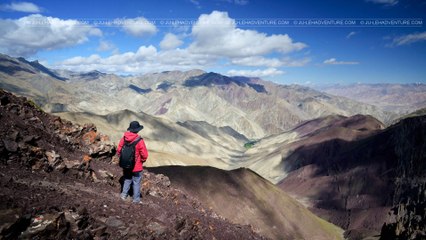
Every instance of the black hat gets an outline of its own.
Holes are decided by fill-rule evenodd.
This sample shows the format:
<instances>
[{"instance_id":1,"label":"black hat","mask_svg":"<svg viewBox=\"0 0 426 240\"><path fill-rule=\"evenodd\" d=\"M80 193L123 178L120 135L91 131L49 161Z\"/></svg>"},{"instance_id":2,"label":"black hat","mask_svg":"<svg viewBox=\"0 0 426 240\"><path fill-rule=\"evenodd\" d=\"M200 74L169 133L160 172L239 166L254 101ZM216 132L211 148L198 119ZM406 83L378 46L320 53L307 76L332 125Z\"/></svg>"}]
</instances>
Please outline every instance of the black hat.
<instances>
[{"instance_id":1,"label":"black hat","mask_svg":"<svg viewBox=\"0 0 426 240\"><path fill-rule=\"evenodd\" d=\"M134 133L137 133L144 128L142 125L140 125L138 121L132 121L130 124L128 129L127 130Z\"/></svg>"}]
</instances>

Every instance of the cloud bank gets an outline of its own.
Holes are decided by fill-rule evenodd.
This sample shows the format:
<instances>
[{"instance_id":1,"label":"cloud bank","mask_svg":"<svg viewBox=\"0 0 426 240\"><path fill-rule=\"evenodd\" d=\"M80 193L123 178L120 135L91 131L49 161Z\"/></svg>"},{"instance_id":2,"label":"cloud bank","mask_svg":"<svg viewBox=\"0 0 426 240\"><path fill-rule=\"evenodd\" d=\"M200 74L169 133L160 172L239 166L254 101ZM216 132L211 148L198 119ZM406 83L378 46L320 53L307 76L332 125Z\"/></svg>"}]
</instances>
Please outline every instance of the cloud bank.
<instances>
[{"instance_id":1,"label":"cloud bank","mask_svg":"<svg viewBox=\"0 0 426 240\"><path fill-rule=\"evenodd\" d=\"M42 12L42 9L33 3L29 2L12 2L14 3L0 5L0 10L7 11L12 11L30 13L38 13Z\"/></svg>"},{"instance_id":2,"label":"cloud bank","mask_svg":"<svg viewBox=\"0 0 426 240\"><path fill-rule=\"evenodd\" d=\"M228 74L262 77L281 75L285 73L278 67L287 67L302 66L308 63L311 59L292 59L287 54L299 51L307 47L304 43L294 41L286 34L270 35L252 30L237 29L234 19L230 18L226 12L214 11L210 14L202 14L192 28L186 38L172 33L167 33L159 44L159 48L152 45L142 46L135 52L126 52L103 58L96 54L88 57L74 57L57 64L58 67L79 71L99 70L109 72L142 73L169 70L185 70L197 68L205 69L210 66L215 66L219 63L235 67L251 67L252 69L239 70L235 69L228 71ZM153 34L157 31L156 27L148 24L143 27L128 25L126 32L135 36L143 36L147 34ZM187 40L187 48L181 48ZM270 53L279 57L269 57ZM142 17L137 21L145 21ZM132 30L127 29L132 26Z\"/></svg>"},{"instance_id":3,"label":"cloud bank","mask_svg":"<svg viewBox=\"0 0 426 240\"><path fill-rule=\"evenodd\" d=\"M31 15L14 20L8 19L0 19L0 51L13 56L30 56L41 50L47 50L58 49L73 46L88 41L90 36L101 36L102 34L101 30L86 24L81 23L75 20L64 20L52 17L47 17L37 14Z\"/></svg>"}]
</instances>

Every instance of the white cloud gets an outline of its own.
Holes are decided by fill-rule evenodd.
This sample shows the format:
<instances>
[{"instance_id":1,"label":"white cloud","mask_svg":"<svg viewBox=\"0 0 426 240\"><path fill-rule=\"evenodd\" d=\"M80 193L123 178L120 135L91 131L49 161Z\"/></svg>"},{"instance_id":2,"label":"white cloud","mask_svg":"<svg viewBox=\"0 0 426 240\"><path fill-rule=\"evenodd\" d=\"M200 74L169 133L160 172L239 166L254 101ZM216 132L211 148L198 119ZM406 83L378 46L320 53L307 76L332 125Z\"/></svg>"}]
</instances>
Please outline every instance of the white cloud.
<instances>
[{"instance_id":1,"label":"white cloud","mask_svg":"<svg viewBox=\"0 0 426 240\"><path fill-rule=\"evenodd\" d=\"M397 46L408 45L417 42L426 41L426 32L423 32L419 33L415 33L402 36L398 37L393 39L393 42L388 46Z\"/></svg>"},{"instance_id":2,"label":"white cloud","mask_svg":"<svg viewBox=\"0 0 426 240\"><path fill-rule=\"evenodd\" d=\"M253 57L237 58L233 59L232 58L231 63L242 66L253 66L258 67L262 66L271 67L278 67L282 66L282 62L279 59L275 58L265 58L261 56L251 56Z\"/></svg>"},{"instance_id":3,"label":"white cloud","mask_svg":"<svg viewBox=\"0 0 426 240\"><path fill-rule=\"evenodd\" d=\"M358 33L354 31L350 32L346 37L348 39L349 39Z\"/></svg>"},{"instance_id":4,"label":"white cloud","mask_svg":"<svg viewBox=\"0 0 426 240\"><path fill-rule=\"evenodd\" d=\"M396 0L366 0L366 2L370 2L378 4L382 4L386 6L393 6L395 5L400 1Z\"/></svg>"},{"instance_id":5,"label":"white cloud","mask_svg":"<svg viewBox=\"0 0 426 240\"><path fill-rule=\"evenodd\" d=\"M201 5L199 1L197 0L188 0L193 4L199 9L201 8Z\"/></svg>"},{"instance_id":6,"label":"white cloud","mask_svg":"<svg viewBox=\"0 0 426 240\"><path fill-rule=\"evenodd\" d=\"M228 2L228 3L232 3L238 5L246 5L250 2L247 0L222 0Z\"/></svg>"},{"instance_id":7,"label":"white cloud","mask_svg":"<svg viewBox=\"0 0 426 240\"><path fill-rule=\"evenodd\" d=\"M298 42L294 42L287 34L272 35L268 36L266 34L251 30L245 30L237 28L234 20L230 18L226 12L213 11L211 14L202 14L192 29L192 34L194 41L189 48L190 51L198 53L211 54L226 57L247 57L267 54L272 52L287 53L300 50L306 47L306 44Z\"/></svg>"},{"instance_id":8,"label":"white cloud","mask_svg":"<svg viewBox=\"0 0 426 240\"><path fill-rule=\"evenodd\" d=\"M55 67L76 71L83 71L97 70L105 72L118 73L130 73L135 74L139 73L156 72L168 70L188 70L198 68L204 68L214 63L217 59L210 56L199 54L194 54L189 52L185 49L178 49L159 51L153 46L142 46L135 52L127 52L120 54L114 54L109 57L103 58L96 54L88 57L74 57L55 64Z\"/></svg>"},{"instance_id":9,"label":"white cloud","mask_svg":"<svg viewBox=\"0 0 426 240\"><path fill-rule=\"evenodd\" d=\"M245 5L249 3L249 1L247 0L234 0L234 4L241 5Z\"/></svg>"},{"instance_id":10,"label":"white cloud","mask_svg":"<svg viewBox=\"0 0 426 240\"><path fill-rule=\"evenodd\" d=\"M284 71L279 70L275 68L267 68L267 69L260 70L262 69L250 70L229 70L227 73L227 75L232 76L237 76L256 77L268 77L272 76L281 75L285 73Z\"/></svg>"},{"instance_id":11,"label":"white cloud","mask_svg":"<svg viewBox=\"0 0 426 240\"><path fill-rule=\"evenodd\" d=\"M136 17L138 18L126 19L117 19L116 18L115 23L120 23L120 24L125 32L129 34L137 37L141 37L155 34L157 31L157 29L155 25L145 18L143 17Z\"/></svg>"},{"instance_id":12,"label":"white cloud","mask_svg":"<svg viewBox=\"0 0 426 240\"><path fill-rule=\"evenodd\" d=\"M160 47L167 50L169 49L173 49L178 47L182 45L183 43L183 41L179 39L176 35L171 33L167 33L163 39L160 43Z\"/></svg>"},{"instance_id":13,"label":"white cloud","mask_svg":"<svg viewBox=\"0 0 426 240\"><path fill-rule=\"evenodd\" d=\"M0 51L15 56L29 56L41 50L49 50L62 48L76 45L88 41L90 36L101 36L102 32L98 29L86 24L83 24L75 20L64 20L57 18L43 16L38 14L34 14L14 20L8 19L0 19Z\"/></svg>"},{"instance_id":14,"label":"white cloud","mask_svg":"<svg viewBox=\"0 0 426 240\"><path fill-rule=\"evenodd\" d=\"M304 66L311 61L310 60L309 58L300 59L296 60L289 57L284 57L280 59L276 58L267 58L260 56L252 56L254 57L237 58L231 59L231 63L242 66L251 66L258 67L262 66L267 67L297 67Z\"/></svg>"},{"instance_id":15,"label":"white cloud","mask_svg":"<svg viewBox=\"0 0 426 240\"><path fill-rule=\"evenodd\" d=\"M29 2L14 2L10 4L4 4L0 6L0 10L13 11L29 13L39 13L42 11L40 7L39 7L33 3Z\"/></svg>"},{"instance_id":16,"label":"white cloud","mask_svg":"<svg viewBox=\"0 0 426 240\"><path fill-rule=\"evenodd\" d=\"M329 65L355 65L359 64L359 62L351 61L337 61L336 58L331 58L326 60L322 63Z\"/></svg>"},{"instance_id":17,"label":"white cloud","mask_svg":"<svg viewBox=\"0 0 426 240\"><path fill-rule=\"evenodd\" d=\"M192 29L191 35L177 35L170 33L166 34L159 45L160 49L150 46L141 46L137 51L121 53L114 52L111 56L103 58L98 55L72 58L56 64L56 67L77 71L87 71L95 69L106 72L130 73L134 74L170 70L187 70L197 68L206 69L220 65L258 67L265 67L265 69L251 70L233 70L229 72L238 75L244 75L262 77L283 74L279 67L302 66L306 65L310 60L309 58L297 59L290 58L287 53L305 48L306 44L293 42L288 35L268 35L256 31L237 29L233 19L224 12L214 12L208 15L201 15L197 23ZM188 37L194 41L186 48L180 48L183 43L181 36ZM100 43L99 49L106 49L109 45ZM272 54L276 57L267 57Z\"/></svg>"},{"instance_id":18,"label":"white cloud","mask_svg":"<svg viewBox=\"0 0 426 240\"><path fill-rule=\"evenodd\" d=\"M95 54L92 55L86 58L84 57L79 56L68 59L64 61L64 64L69 65L79 65L83 64L83 65L87 64L91 64L96 62L100 60L101 58L99 55Z\"/></svg>"},{"instance_id":19,"label":"white cloud","mask_svg":"<svg viewBox=\"0 0 426 240\"><path fill-rule=\"evenodd\" d=\"M296 59L291 59L290 57L286 57L282 59L281 58L282 65L280 66L289 67L300 67L304 66L310 62L311 60L310 58Z\"/></svg>"},{"instance_id":20,"label":"white cloud","mask_svg":"<svg viewBox=\"0 0 426 240\"><path fill-rule=\"evenodd\" d=\"M97 51L102 51L100 52L105 51L115 50L117 49L115 45L113 43L103 40L102 39L99 43L99 45L97 49Z\"/></svg>"}]
</instances>

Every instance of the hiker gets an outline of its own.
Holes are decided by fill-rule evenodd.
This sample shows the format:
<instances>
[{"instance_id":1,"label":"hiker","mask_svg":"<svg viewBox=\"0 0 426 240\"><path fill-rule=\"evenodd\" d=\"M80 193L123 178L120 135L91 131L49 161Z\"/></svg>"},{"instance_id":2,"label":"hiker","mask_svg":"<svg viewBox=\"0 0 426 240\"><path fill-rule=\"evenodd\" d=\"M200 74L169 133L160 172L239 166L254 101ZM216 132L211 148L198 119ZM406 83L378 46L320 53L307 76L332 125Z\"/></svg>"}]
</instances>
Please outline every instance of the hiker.
<instances>
[{"instance_id":1,"label":"hiker","mask_svg":"<svg viewBox=\"0 0 426 240\"><path fill-rule=\"evenodd\" d=\"M124 182L121 194L120 195L121 199L125 200L127 198L130 186L133 182L133 203L140 203L140 188L142 177L143 163L147 160L148 156L148 152L145 144L143 139L137 133L144 128L136 121L132 121L120 141L117 150L118 156L120 160L120 165L123 169L123 174ZM125 161L131 161L130 165Z\"/></svg>"}]
</instances>

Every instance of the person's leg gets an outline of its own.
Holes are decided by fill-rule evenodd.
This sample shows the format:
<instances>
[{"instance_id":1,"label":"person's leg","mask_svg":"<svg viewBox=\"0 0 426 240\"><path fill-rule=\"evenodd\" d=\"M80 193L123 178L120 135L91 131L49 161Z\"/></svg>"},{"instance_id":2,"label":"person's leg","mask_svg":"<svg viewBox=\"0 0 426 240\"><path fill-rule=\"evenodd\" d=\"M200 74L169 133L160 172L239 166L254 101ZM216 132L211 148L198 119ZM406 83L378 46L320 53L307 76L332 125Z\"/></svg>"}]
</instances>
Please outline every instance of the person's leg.
<instances>
[{"instance_id":1,"label":"person's leg","mask_svg":"<svg viewBox=\"0 0 426 240\"><path fill-rule=\"evenodd\" d=\"M131 170L127 170L123 169L123 173L124 181L122 193L120 195L121 198L123 199L127 198L131 183L132 183L132 174Z\"/></svg>"},{"instance_id":2,"label":"person's leg","mask_svg":"<svg viewBox=\"0 0 426 240\"><path fill-rule=\"evenodd\" d=\"M134 172L133 175L133 179L132 177L133 183L133 202L135 203L139 203L140 201L140 188L142 177L142 172Z\"/></svg>"}]
</instances>

